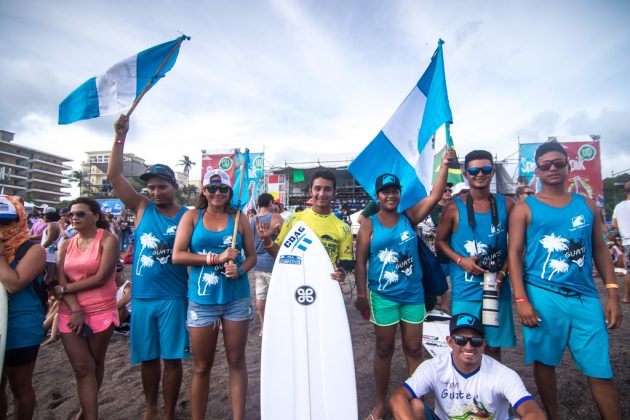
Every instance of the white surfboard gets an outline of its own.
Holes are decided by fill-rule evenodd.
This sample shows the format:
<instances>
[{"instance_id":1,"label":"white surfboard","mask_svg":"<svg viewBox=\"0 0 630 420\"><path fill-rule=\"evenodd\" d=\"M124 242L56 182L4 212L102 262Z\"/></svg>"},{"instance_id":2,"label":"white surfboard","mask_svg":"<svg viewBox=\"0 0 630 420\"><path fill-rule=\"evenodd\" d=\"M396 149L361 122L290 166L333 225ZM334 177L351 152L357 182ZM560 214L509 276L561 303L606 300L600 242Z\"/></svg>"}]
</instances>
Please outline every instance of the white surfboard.
<instances>
[{"instance_id":1,"label":"white surfboard","mask_svg":"<svg viewBox=\"0 0 630 420\"><path fill-rule=\"evenodd\" d=\"M310 228L300 222L289 232L281 246L275 262L267 298L262 345L261 370L261 416L262 420L300 419L356 419L358 415L354 363L350 333L344 301L338 283L330 278L333 268L329 258L320 240Z\"/></svg>"},{"instance_id":2,"label":"white surfboard","mask_svg":"<svg viewBox=\"0 0 630 420\"><path fill-rule=\"evenodd\" d=\"M7 340L8 318L8 296L6 288L2 285L0 285L0 377L2 376Z\"/></svg>"}]
</instances>

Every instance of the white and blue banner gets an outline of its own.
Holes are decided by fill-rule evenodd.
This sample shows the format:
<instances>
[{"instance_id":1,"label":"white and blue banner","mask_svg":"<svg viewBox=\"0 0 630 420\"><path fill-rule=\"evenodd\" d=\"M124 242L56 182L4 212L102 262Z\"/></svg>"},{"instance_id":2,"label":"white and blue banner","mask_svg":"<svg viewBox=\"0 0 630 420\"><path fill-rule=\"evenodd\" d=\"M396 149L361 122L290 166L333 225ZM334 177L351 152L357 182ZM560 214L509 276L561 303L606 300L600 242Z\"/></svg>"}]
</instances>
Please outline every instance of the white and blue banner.
<instances>
[{"instance_id":1,"label":"white and blue banner","mask_svg":"<svg viewBox=\"0 0 630 420\"><path fill-rule=\"evenodd\" d=\"M381 131L353 161L348 169L365 190L376 199L375 186L376 177L384 173L391 173L398 176L402 185L401 199L399 207L400 211L410 208L427 195L431 185L434 157L434 147L431 140L436 130L447 122L452 124L452 117L447 92L442 51L443 40L440 40L430 64L419 81Z\"/></svg>"},{"instance_id":2,"label":"white and blue banner","mask_svg":"<svg viewBox=\"0 0 630 420\"><path fill-rule=\"evenodd\" d=\"M115 114L131 106L135 99L142 93L146 86L150 89L173 67L177 59L181 42L189 37L183 36L171 41L158 45L143 51L109 68L103 75L90 78L64 99L59 106L58 124L70 124L77 121ZM164 62L164 66L160 69Z\"/></svg>"},{"instance_id":3,"label":"white and blue banner","mask_svg":"<svg viewBox=\"0 0 630 420\"><path fill-rule=\"evenodd\" d=\"M101 207L101 211L105 214L110 213L115 216L119 216L125 207L120 199L97 199L97 201Z\"/></svg>"},{"instance_id":4,"label":"white and blue banner","mask_svg":"<svg viewBox=\"0 0 630 420\"><path fill-rule=\"evenodd\" d=\"M232 205L235 209L239 209L242 211L247 207L250 200L251 193L250 186L250 178L249 176L251 165L249 150L245 148L245 151L235 150L235 178L233 184L234 185L233 190Z\"/></svg>"}]
</instances>

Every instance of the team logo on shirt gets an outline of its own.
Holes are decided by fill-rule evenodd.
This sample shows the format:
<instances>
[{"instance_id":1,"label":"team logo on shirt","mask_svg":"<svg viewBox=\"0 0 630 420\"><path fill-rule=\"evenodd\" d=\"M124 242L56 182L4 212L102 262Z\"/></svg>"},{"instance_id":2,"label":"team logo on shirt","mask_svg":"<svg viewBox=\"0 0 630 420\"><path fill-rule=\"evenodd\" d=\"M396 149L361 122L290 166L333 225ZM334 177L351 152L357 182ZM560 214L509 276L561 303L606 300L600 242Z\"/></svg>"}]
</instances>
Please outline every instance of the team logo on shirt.
<instances>
[{"instance_id":1,"label":"team logo on shirt","mask_svg":"<svg viewBox=\"0 0 630 420\"><path fill-rule=\"evenodd\" d=\"M162 241L150 232L144 232L139 239L140 249L137 260L135 262L136 266L135 271L135 275L142 276L143 269L153 267L156 261L163 265L168 262L172 254L172 244Z\"/></svg>"},{"instance_id":2,"label":"team logo on shirt","mask_svg":"<svg viewBox=\"0 0 630 420\"><path fill-rule=\"evenodd\" d=\"M404 230L400 235L400 237L401 243L410 240L412 237L408 230Z\"/></svg>"},{"instance_id":3,"label":"team logo on shirt","mask_svg":"<svg viewBox=\"0 0 630 420\"><path fill-rule=\"evenodd\" d=\"M165 232L165 235L167 235L171 236L176 234L177 225L172 225L168 227Z\"/></svg>"},{"instance_id":4,"label":"team logo on shirt","mask_svg":"<svg viewBox=\"0 0 630 420\"><path fill-rule=\"evenodd\" d=\"M586 224L585 217L582 215L577 216L572 218L572 226L573 228L577 228L582 226Z\"/></svg>"},{"instance_id":5,"label":"team logo on shirt","mask_svg":"<svg viewBox=\"0 0 630 420\"><path fill-rule=\"evenodd\" d=\"M586 254L586 248L583 237L575 239L568 239L563 237L552 232L550 235L544 235L539 242L547 252L547 256L543 265L541 272L541 279L545 279L551 281L554 275L558 273L565 273L570 270L571 264L575 264L581 270L585 262ZM577 222L583 222L578 216L572 220L572 226Z\"/></svg>"}]
</instances>

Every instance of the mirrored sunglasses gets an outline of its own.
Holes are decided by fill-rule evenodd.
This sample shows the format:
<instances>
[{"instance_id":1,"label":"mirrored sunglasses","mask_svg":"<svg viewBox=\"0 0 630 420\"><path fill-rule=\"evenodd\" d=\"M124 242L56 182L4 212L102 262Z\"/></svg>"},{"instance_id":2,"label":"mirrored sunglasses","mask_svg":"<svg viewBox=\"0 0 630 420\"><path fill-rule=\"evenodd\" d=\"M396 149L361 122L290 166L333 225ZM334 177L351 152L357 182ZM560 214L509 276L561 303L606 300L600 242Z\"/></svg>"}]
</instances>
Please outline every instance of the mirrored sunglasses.
<instances>
[{"instance_id":1,"label":"mirrored sunglasses","mask_svg":"<svg viewBox=\"0 0 630 420\"><path fill-rule=\"evenodd\" d=\"M493 170L493 166L486 166L479 168L474 167L470 168L467 168L467 173L473 177L477 175L481 172L482 174L487 175L491 174Z\"/></svg>"},{"instance_id":2,"label":"mirrored sunglasses","mask_svg":"<svg viewBox=\"0 0 630 420\"><path fill-rule=\"evenodd\" d=\"M205 190L209 193L216 193L218 189L218 191L224 194L228 193L230 191L230 187L226 185L209 185L205 187Z\"/></svg>"},{"instance_id":3,"label":"mirrored sunglasses","mask_svg":"<svg viewBox=\"0 0 630 420\"><path fill-rule=\"evenodd\" d=\"M481 337L467 337L458 335L454 335L450 337L452 337L455 343L459 346L464 346L469 342L474 347L480 347L483 343L483 338Z\"/></svg>"},{"instance_id":4,"label":"mirrored sunglasses","mask_svg":"<svg viewBox=\"0 0 630 420\"><path fill-rule=\"evenodd\" d=\"M552 160L548 161L544 161L537 165L538 166L536 167L542 171L549 171L553 165L556 169L561 169L565 168L568 164L567 160L563 158L559 158Z\"/></svg>"}]
</instances>

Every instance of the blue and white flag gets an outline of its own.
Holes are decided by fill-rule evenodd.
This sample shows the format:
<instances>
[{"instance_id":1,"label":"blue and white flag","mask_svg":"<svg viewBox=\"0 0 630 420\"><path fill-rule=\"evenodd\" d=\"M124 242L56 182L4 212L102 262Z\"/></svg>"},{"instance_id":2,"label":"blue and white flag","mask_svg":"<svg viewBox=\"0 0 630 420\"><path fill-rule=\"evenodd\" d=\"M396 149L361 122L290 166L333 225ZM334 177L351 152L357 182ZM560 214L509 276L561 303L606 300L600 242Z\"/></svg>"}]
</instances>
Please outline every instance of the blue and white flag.
<instances>
[{"instance_id":1,"label":"blue and white flag","mask_svg":"<svg viewBox=\"0 0 630 420\"><path fill-rule=\"evenodd\" d=\"M452 117L447 92L442 51L443 40L440 40L430 64L419 81L381 131L353 161L348 169L365 190L376 199L375 184L376 178L383 173L391 173L398 176L402 184L401 199L399 206L400 211L406 210L428 195L431 185L434 155L432 136L445 122L452 123Z\"/></svg>"},{"instance_id":2,"label":"blue and white flag","mask_svg":"<svg viewBox=\"0 0 630 420\"><path fill-rule=\"evenodd\" d=\"M129 107L148 85L149 89L155 85L174 65L177 59L181 42L189 37L183 36L171 41L158 45L143 51L111 67L101 76L93 77L85 82L64 99L59 106L58 124L69 124L77 121L115 114ZM165 63L161 70L159 69Z\"/></svg>"},{"instance_id":3,"label":"blue and white flag","mask_svg":"<svg viewBox=\"0 0 630 420\"><path fill-rule=\"evenodd\" d=\"M232 205L235 209L239 209L242 211L247 207L250 199L250 179L249 175L251 164L249 150L245 149L244 153L238 150L235 150L235 163L236 167L232 201ZM241 188L241 182L243 186Z\"/></svg>"}]
</instances>

